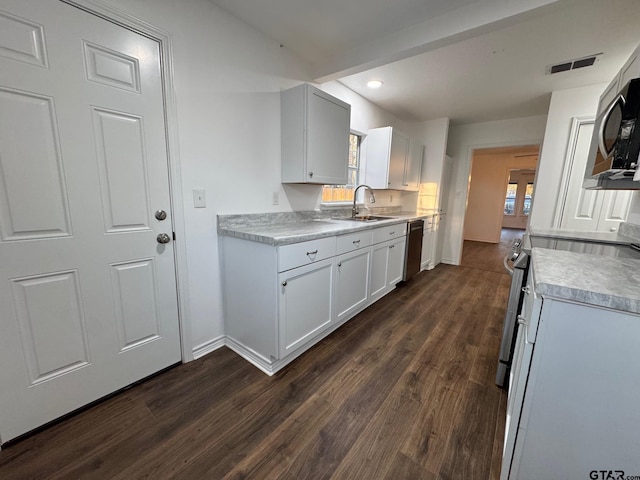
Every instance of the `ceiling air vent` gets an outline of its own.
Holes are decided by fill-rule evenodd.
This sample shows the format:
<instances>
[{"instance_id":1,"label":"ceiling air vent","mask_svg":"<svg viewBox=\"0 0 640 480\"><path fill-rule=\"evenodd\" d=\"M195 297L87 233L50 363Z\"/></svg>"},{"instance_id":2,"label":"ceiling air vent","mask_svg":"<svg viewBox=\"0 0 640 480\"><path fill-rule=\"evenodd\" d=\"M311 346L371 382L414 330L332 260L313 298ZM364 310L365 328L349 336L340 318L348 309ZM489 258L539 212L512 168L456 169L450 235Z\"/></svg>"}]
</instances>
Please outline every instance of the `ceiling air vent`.
<instances>
[{"instance_id":1,"label":"ceiling air vent","mask_svg":"<svg viewBox=\"0 0 640 480\"><path fill-rule=\"evenodd\" d=\"M556 64L547 66L546 73L549 74L554 74L582 68L592 66L597 62L598 58L603 53L598 53L586 57L582 57L577 59L570 60Z\"/></svg>"}]
</instances>

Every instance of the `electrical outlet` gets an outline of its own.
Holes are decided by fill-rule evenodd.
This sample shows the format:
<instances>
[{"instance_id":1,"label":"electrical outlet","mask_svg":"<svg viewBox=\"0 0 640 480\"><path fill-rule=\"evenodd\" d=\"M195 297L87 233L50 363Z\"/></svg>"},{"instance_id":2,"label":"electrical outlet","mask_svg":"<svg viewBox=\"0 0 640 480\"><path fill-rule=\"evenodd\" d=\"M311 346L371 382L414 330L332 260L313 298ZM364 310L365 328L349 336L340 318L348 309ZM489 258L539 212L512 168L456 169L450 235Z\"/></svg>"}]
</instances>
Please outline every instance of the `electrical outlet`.
<instances>
[{"instance_id":1,"label":"electrical outlet","mask_svg":"<svg viewBox=\"0 0 640 480\"><path fill-rule=\"evenodd\" d=\"M206 206L206 193L204 189L194 189L193 191L193 195L194 207L197 208L205 208Z\"/></svg>"},{"instance_id":2,"label":"electrical outlet","mask_svg":"<svg viewBox=\"0 0 640 480\"><path fill-rule=\"evenodd\" d=\"M279 205L279 193L280 192L276 191L272 193L272 205Z\"/></svg>"}]
</instances>

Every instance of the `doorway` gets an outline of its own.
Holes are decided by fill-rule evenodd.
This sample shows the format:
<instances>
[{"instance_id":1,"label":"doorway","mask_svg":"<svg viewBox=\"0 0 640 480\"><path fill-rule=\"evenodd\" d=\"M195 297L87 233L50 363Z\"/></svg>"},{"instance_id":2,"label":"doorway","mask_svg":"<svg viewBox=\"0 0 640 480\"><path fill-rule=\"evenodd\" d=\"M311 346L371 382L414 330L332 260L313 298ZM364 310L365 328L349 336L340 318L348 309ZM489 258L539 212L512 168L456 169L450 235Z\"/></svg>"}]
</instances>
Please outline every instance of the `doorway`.
<instances>
[{"instance_id":1,"label":"doorway","mask_svg":"<svg viewBox=\"0 0 640 480\"><path fill-rule=\"evenodd\" d=\"M502 227L514 229L526 229L533 199L535 170L531 169L518 169L509 171L509 181L506 189Z\"/></svg>"},{"instance_id":2,"label":"doorway","mask_svg":"<svg viewBox=\"0 0 640 480\"><path fill-rule=\"evenodd\" d=\"M509 200L506 193L510 182L511 173L517 171L532 171L534 178L540 149L539 145L527 145L523 146L515 146L477 149L473 151L467 206L464 225L464 240L499 244L506 210L516 211L516 202L520 201L518 208L522 213L518 218L517 228L526 228L526 221L529 216L524 214L525 209L530 208L531 200L526 197L527 185L525 185L520 198L517 198L517 186L513 199Z\"/></svg>"}]
</instances>

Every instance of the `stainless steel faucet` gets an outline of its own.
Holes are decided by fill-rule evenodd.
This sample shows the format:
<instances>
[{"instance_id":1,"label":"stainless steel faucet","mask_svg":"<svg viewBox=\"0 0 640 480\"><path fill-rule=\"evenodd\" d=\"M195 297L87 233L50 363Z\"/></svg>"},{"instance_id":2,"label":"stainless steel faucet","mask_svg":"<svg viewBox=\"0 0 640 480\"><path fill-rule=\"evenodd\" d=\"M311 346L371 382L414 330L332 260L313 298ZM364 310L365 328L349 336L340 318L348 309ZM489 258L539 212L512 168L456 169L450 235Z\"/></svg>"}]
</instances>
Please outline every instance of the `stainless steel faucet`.
<instances>
[{"instance_id":1,"label":"stainless steel faucet","mask_svg":"<svg viewBox=\"0 0 640 480\"><path fill-rule=\"evenodd\" d=\"M354 197L352 211L352 218L356 217L358 213L358 210L356 205L357 197L357 193L360 188L363 187L369 190L370 194L370 203L375 203L375 196L373 190L370 186L364 184L360 184L362 185L357 186L354 192Z\"/></svg>"}]
</instances>

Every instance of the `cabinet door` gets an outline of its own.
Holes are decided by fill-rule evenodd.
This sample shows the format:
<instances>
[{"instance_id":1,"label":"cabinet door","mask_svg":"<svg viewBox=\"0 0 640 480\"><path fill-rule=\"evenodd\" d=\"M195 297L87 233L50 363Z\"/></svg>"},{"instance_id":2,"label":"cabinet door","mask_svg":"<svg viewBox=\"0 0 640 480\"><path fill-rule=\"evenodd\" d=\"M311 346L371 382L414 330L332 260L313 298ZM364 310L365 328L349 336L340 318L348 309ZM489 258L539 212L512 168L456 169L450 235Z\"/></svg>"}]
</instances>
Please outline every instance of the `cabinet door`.
<instances>
[{"instance_id":1,"label":"cabinet door","mask_svg":"<svg viewBox=\"0 0 640 480\"><path fill-rule=\"evenodd\" d=\"M389 242L384 242L373 246L371 252L371 267L369 287L369 301L372 302L383 296L386 292L387 284L387 274L389 251L388 245L393 241Z\"/></svg>"},{"instance_id":2,"label":"cabinet door","mask_svg":"<svg viewBox=\"0 0 640 480\"><path fill-rule=\"evenodd\" d=\"M394 129L392 132L389 165L388 188L401 190L405 189L405 169L407 165L409 153L409 138L400 133Z\"/></svg>"},{"instance_id":3,"label":"cabinet door","mask_svg":"<svg viewBox=\"0 0 640 480\"><path fill-rule=\"evenodd\" d=\"M365 306L368 300L369 284L369 273L371 253L371 249L367 247L351 252L347 253L336 258L336 279L335 288L336 322L340 323L352 316Z\"/></svg>"},{"instance_id":4,"label":"cabinet door","mask_svg":"<svg viewBox=\"0 0 640 480\"><path fill-rule=\"evenodd\" d=\"M279 274L279 322L280 358L284 357L312 339L330 326L332 317L332 299L334 272L334 259L332 258L301 267Z\"/></svg>"},{"instance_id":5,"label":"cabinet door","mask_svg":"<svg viewBox=\"0 0 640 480\"><path fill-rule=\"evenodd\" d=\"M387 279L386 283L389 291L393 289L397 283L401 281L403 277L405 254L406 238L401 238L393 241L388 245L389 251L388 258Z\"/></svg>"},{"instance_id":6,"label":"cabinet door","mask_svg":"<svg viewBox=\"0 0 640 480\"><path fill-rule=\"evenodd\" d=\"M429 269L432 261L433 245L433 241L434 235L433 230L431 224L427 227L425 222L425 227L423 231L422 249L421 258L421 270L425 270Z\"/></svg>"},{"instance_id":7,"label":"cabinet door","mask_svg":"<svg viewBox=\"0 0 640 480\"><path fill-rule=\"evenodd\" d=\"M408 157L407 164L405 168L405 179L404 186L405 190L414 191L419 191L422 164L424 153L424 146L416 142L410 141L410 154Z\"/></svg>"},{"instance_id":8,"label":"cabinet door","mask_svg":"<svg viewBox=\"0 0 640 480\"><path fill-rule=\"evenodd\" d=\"M316 89L309 89L307 123L307 174L310 183L329 184L346 184L350 126L350 109L342 102L338 101L326 93Z\"/></svg>"}]
</instances>

